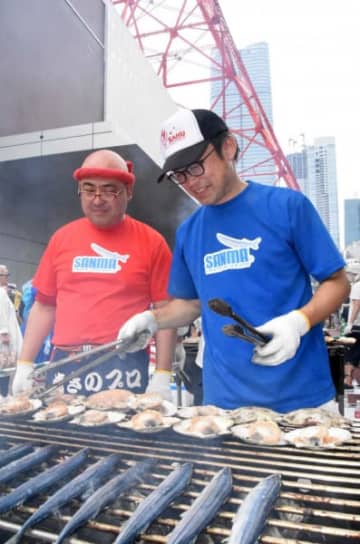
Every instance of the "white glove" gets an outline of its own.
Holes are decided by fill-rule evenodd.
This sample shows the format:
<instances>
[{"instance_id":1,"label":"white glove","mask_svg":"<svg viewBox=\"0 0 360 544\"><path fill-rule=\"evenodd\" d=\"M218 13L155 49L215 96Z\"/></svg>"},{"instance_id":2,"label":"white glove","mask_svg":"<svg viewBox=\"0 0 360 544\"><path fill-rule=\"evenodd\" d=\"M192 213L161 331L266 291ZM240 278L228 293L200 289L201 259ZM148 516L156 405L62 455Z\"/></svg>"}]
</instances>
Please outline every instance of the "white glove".
<instances>
[{"instance_id":1,"label":"white glove","mask_svg":"<svg viewBox=\"0 0 360 544\"><path fill-rule=\"evenodd\" d=\"M172 399L171 391L170 387L171 373L170 371L162 370L156 370L153 375L151 380L146 390L147 393L159 393L163 398L165 400L171 401Z\"/></svg>"},{"instance_id":2,"label":"white glove","mask_svg":"<svg viewBox=\"0 0 360 544\"><path fill-rule=\"evenodd\" d=\"M352 324L347 324L344 329L344 334L347 334L351 333L352 329Z\"/></svg>"},{"instance_id":3,"label":"white glove","mask_svg":"<svg viewBox=\"0 0 360 544\"><path fill-rule=\"evenodd\" d=\"M132 317L120 328L117 339L126 342L130 342L126 348L126 352L134 352L145 349L158 327L154 315L151 311L147 311L137 314Z\"/></svg>"},{"instance_id":4,"label":"white glove","mask_svg":"<svg viewBox=\"0 0 360 544\"><path fill-rule=\"evenodd\" d=\"M255 328L260 332L272 337L270 341L263 346L255 346L254 353L252 360L255 363L268 366L276 366L286 361L294 356L300 343L301 336L308 332L310 328L310 324L306 316L301 311L295 310L289 313L273 319L260 326Z\"/></svg>"},{"instance_id":5,"label":"white glove","mask_svg":"<svg viewBox=\"0 0 360 544\"><path fill-rule=\"evenodd\" d=\"M12 395L15 396L20 394L31 389L33 385L32 373L33 371L33 366L32 362L22 361L17 361L16 371L13 379L12 386Z\"/></svg>"}]
</instances>

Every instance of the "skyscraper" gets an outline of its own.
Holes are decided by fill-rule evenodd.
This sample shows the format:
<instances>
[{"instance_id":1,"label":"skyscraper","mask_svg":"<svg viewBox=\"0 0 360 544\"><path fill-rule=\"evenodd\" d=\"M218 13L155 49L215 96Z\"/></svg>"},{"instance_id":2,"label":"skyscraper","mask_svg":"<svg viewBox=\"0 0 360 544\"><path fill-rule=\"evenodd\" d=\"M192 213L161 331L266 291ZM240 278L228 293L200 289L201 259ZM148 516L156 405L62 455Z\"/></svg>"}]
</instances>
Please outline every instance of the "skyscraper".
<instances>
[{"instance_id":1,"label":"skyscraper","mask_svg":"<svg viewBox=\"0 0 360 544\"><path fill-rule=\"evenodd\" d=\"M349 245L356 241L360 241L360 198L354 198L352 199L345 199L344 204L344 208L345 226L344 230L345 246Z\"/></svg>"},{"instance_id":2,"label":"skyscraper","mask_svg":"<svg viewBox=\"0 0 360 544\"><path fill-rule=\"evenodd\" d=\"M340 246L337 184L336 165L336 156L335 139L332 137L315 138L313 145L304 145L302 150L291 154L287 157L302 190L312 202L316 208L338 247Z\"/></svg>"},{"instance_id":3,"label":"skyscraper","mask_svg":"<svg viewBox=\"0 0 360 544\"><path fill-rule=\"evenodd\" d=\"M257 95L271 124L273 123L271 85L269 51L268 44L264 42L259 42L248 46L239 50L240 55L254 87ZM274 175L267 174L269 167L265 162L269 156L268 150L260 145L249 145L249 141L242 137L237 136L240 149L247 149L246 153L239 160L237 164L237 169L242 172L245 171L247 177L264 184L273 184L276 180ZM246 132L247 128L253 127L253 122L245 105L240 108L234 108L238 101L238 91L233 84L227 88L224 98L230 126L235 129L240 129ZM216 81L211 83L211 97L212 101L218 95L221 83ZM221 116L220 105L215 105L214 110Z\"/></svg>"}]
</instances>

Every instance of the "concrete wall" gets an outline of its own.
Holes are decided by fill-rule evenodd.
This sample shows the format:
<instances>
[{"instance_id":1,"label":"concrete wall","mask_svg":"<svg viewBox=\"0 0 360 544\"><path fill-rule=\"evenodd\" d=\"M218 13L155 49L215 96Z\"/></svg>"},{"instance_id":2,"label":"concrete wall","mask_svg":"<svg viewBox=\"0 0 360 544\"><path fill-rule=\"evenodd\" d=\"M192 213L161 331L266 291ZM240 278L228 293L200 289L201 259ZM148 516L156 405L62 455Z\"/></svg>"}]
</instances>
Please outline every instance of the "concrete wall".
<instances>
[{"instance_id":1,"label":"concrete wall","mask_svg":"<svg viewBox=\"0 0 360 544\"><path fill-rule=\"evenodd\" d=\"M0 0L0 109L1 113L0 136L99 121L104 120L104 47L105 9L102 0L71 0L70 4L82 17L80 19L65 0Z\"/></svg>"},{"instance_id":2,"label":"concrete wall","mask_svg":"<svg viewBox=\"0 0 360 544\"><path fill-rule=\"evenodd\" d=\"M159 171L159 134L162 120L174 112L176 106L121 21L113 6L100 0L0 0L0 76L1 80L0 109L2 117L0 132L0 261L8 266L12 274L11 279L19 285L32 276L48 239L56 228L81 214L72 174L90 150L110 147L134 162L137 178L135 194L128 211L135 217L147 222L162 232L172 246L176 227L196 206L179 188L168 183L156 184L155 180Z\"/></svg>"}]
</instances>

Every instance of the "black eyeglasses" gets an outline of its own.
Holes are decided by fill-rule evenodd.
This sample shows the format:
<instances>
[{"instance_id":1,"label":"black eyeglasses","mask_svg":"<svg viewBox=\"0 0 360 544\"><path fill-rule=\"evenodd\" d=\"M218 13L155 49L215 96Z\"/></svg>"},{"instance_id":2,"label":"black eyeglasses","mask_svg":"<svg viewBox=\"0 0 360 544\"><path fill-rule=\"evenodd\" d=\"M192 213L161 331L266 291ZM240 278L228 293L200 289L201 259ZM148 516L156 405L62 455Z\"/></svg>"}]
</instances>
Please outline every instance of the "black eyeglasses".
<instances>
[{"instance_id":1,"label":"black eyeglasses","mask_svg":"<svg viewBox=\"0 0 360 544\"><path fill-rule=\"evenodd\" d=\"M170 171L166 173L166 176L177 185L181 185L185 184L188 180L188 176L199 177L204 174L205 170L204 165L205 160L216 150L214 146L209 153L208 153L202 158L183 169L174 171Z\"/></svg>"}]
</instances>

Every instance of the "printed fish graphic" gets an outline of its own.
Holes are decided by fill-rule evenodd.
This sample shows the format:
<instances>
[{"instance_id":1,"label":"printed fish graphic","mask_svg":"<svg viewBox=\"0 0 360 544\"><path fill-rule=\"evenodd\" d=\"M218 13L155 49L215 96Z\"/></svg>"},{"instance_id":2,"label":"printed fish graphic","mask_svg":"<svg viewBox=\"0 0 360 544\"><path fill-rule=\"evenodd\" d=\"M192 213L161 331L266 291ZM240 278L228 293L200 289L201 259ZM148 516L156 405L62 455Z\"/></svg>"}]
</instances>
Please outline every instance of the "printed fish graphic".
<instances>
[{"instance_id":1,"label":"printed fish graphic","mask_svg":"<svg viewBox=\"0 0 360 544\"><path fill-rule=\"evenodd\" d=\"M79 527L91 519L94 519L101 510L115 501L120 495L141 482L149 476L151 469L155 466L156 461L151 459L136 463L135 465L124 472L116 476L101 487L92 495L85 502L64 527L54 544L59 544Z\"/></svg>"},{"instance_id":2,"label":"printed fish graphic","mask_svg":"<svg viewBox=\"0 0 360 544\"><path fill-rule=\"evenodd\" d=\"M54 454L57 449L55 446L47 446L45 447L41 447L37 449L33 452L20 458L13 461L0 469L0 483L5 483L15 478L18 474L23 473L29 470L36 465L40 464L48 459Z\"/></svg>"},{"instance_id":3,"label":"printed fish graphic","mask_svg":"<svg viewBox=\"0 0 360 544\"><path fill-rule=\"evenodd\" d=\"M65 478L83 465L87 458L90 450L86 448L62 462L35 476L22 484L6 495L0 497L0 514L9 511L34 496L43 492L51 487L51 486Z\"/></svg>"},{"instance_id":4,"label":"printed fish graphic","mask_svg":"<svg viewBox=\"0 0 360 544\"><path fill-rule=\"evenodd\" d=\"M260 481L247 495L235 515L231 532L228 542L228 544L252 544L256 543L263 530L266 520L274 505L279 495L281 487L281 475L277 474L273 474Z\"/></svg>"},{"instance_id":5,"label":"printed fish graphic","mask_svg":"<svg viewBox=\"0 0 360 544\"><path fill-rule=\"evenodd\" d=\"M73 499L77 497L91 494L111 475L120 461L120 454L112 454L90 466L83 472L61 488L36 510L26 521L17 533L4 544L14 544L20 542L26 531L28 529L46 518Z\"/></svg>"},{"instance_id":6,"label":"printed fish graphic","mask_svg":"<svg viewBox=\"0 0 360 544\"><path fill-rule=\"evenodd\" d=\"M192 544L196 539L199 534L215 516L222 505L229 498L232 488L232 476L231 469L226 467L219 471L204 489L183 516L179 522L167 537L166 544Z\"/></svg>"},{"instance_id":7,"label":"printed fish graphic","mask_svg":"<svg viewBox=\"0 0 360 544\"><path fill-rule=\"evenodd\" d=\"M146 529L157 516L179 495L180 495L190 482L193 468L192 463L185 463L174 470L164 479L160 485L141 502L129 519L124 525L119 535L113 544L128 544L134 541L137 535Z\"/></svg>"}]
</instances>

